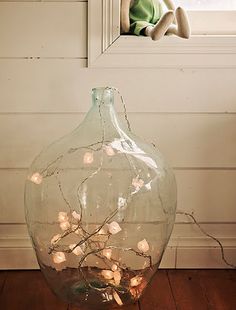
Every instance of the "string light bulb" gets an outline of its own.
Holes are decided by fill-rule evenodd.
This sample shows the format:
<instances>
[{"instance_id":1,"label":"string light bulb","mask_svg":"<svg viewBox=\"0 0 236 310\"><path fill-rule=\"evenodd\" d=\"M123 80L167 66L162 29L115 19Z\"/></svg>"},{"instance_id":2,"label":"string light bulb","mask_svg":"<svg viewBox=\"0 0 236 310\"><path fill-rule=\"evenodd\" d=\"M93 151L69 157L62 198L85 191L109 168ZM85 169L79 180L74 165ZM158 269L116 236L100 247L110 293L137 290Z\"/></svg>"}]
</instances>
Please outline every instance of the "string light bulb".
<instances>
[{"instance_id":1,"label":"string light bulb","mask_svg":"<svg viewBox=\"0 0 236 310\"><path fill-rule=\"evenodd\" d=\"M112 255L112 250L110 249L103 249L102 254L104 256L108 259L110 260Z\"/></svg>"},{"instance_id":2,"label":"string light bulb","mask_svg":"<svg viewBox=\"0 0 236 310\"><path fill-rule=\"evenodd\" d=\"M130 286L133 287L135 287L141 284L143 278L139 276L134 276L136 277L131 278L130 282Z\"/></svg>"},{"instance_id":3,"label":"string light bulb","mask_svg":"<svg viewBox=\"0 0 236 310\"><path fill-rule=\"evenodd\" d=\"M107 146L104 146L105 151L108 156L114 156L115 154L114 149L109 145L105 145Z\"/></svg>"},{"instance_id":4,"label":"string light bulb","mask_svg":"<svg viewBox=\"0 0 236 310\"><path fill-rule=\"evenodd\" d=\"M108 224L108 228L109 232L113 235L119 233L122 229L118 223L114 221L112 223Z\"/></svg>"},{"instance_id":5,"label":"string light bulb","mask_svg":"<svg viewBox=\"0 0 236 310\"><path fill-rule=\"evenodd\" d=\"M86 152L84 155L83 160L84 164L89 164L93 163L94 159L93 157L93 153L91 152Z\"/></svg>"},{"instance_id":6,"label":"string light bulb","mask_svg":"<svg viewBox=\"0 0 236 310\"><path fill-rule=\"evenodd\" d=\"M60 223L60 228L64 231L68 230L70 228L70 224L69 221L65 221Z\"/></svg>"},{"instance_id":7,"label":"string light bulb","mask_svg":"<svg viewBox=\"0 0 236 310\"><path fill-rule=\"evenodd\" d=\"M113 279L113 272L110 270L103 270L102 269L101 274L105 279L109 280Z\"/></svg>"},{"instance_id":8,"label":"string light bulb","mask_svg":"<svg viewBox=\"0 0 236 310\"><path fill-rule=\"evenodd\" d=\"M138 177L134 178L133 177L132 184L135 188L137 191L141 189L140 188L144 185L144 181L140 178Z\"/></svg>"},{"instance_id":9,"label":"string light bulb","mask_svg":"<svg viewBox=\"0 0 236 310\"><path fill-rule=\"evenodd\" d=\"M111 268L111 269L113 272L119 270L119 266L118 268L117 264L113 264Z\"/></svg>"},{"instance_id":10,"label":"string light bulb","mask_svg":"<svg viewBox=\"0 0 236 310\"><path fill-rule=\"evenodd\" d=\"M30 180L34 183L38 185L42 183L43 178L41 174L40 176L40 173L37 172L33 174L30 178Z\"/></svg>"},{"instance_id":11,"label":"string light bulb","mask_svg":"<svg viewBox=\"0 0 236 310\"><path fill-rule=\"evenodd\" d=\"M54 263L59 264L64 263L62 262L66 261L66 258L64 253L62 252L55 252L57 253L53 253L53 259Z\"/></svg>"},{"instance_id":12,"label":"string light bulb","mask_svg":"<svg viewBox=\"0 0 236 310\"><path fill-rule=\"evenodd\" d=\"M148 251L149 249L149 245L146 239L141 240L143 241L138 242L137 246L140 251L144 253Z\"/></svg>"},{"instance_id":13,"label":"string light bulb","mask_svg":"<svg viewBox=\"0 0 236 310\"><path fill-rule=\"evenodd\" d=\"M65 222L69 220L68 215L66 212L59 212L58 215L58 220L60 223Z\"/></svg>"},{"instance_id":14,"label":"string light bulb","mask_svg":"<svg viewBox=\"0 0 236 310\"><path fill-rule=\"evenodd\" d=\"M80 221L81 217L80 214L75 211L73 211L72 214L73 218L77 220L78 221Z\"/></svg>"},{"instance_id":15,"label":"string light bulb","mask_svg":"<svg viewBox=\"0 0 236 310\"><path fill-rule=\"evenodd\" d=\"M126 205L127 207L127 202L126 198L120 197L118 197L118 208L121 209L125 209Z\"/></svg>"}]
</instances>

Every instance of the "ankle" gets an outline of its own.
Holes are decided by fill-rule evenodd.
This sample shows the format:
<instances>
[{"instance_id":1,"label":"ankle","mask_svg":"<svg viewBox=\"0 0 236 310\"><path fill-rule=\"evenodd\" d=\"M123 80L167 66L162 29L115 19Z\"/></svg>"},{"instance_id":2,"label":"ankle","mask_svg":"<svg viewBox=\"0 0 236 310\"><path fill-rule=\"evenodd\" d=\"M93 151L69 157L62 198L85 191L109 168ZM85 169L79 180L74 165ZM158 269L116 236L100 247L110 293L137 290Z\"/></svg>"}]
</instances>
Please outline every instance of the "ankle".
<instances>
[{"instance_id":1,"label":"ankle","mask_svg":"<svg viewBox=\"0 0 236 310\"><path fill-rule=\"evenodd\" d=\"M144 31L145 36L147 36L151 37L153 32L154 27L152 26L147 26Z\"/></svg>"}]
</instances>

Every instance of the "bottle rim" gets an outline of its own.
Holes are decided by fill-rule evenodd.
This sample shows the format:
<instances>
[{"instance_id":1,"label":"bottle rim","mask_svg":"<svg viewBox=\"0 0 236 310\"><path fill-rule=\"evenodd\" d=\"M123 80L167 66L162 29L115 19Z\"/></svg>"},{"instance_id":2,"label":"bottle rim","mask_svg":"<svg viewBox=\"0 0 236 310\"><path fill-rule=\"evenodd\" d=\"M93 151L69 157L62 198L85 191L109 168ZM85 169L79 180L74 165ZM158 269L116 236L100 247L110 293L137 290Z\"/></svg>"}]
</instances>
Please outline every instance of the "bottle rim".
<instances>
[{"instance_id":1,"label":"bottle rim","mask_svg":"<svg viewBox=\"0 0 236 310\"><path fill-rule=\"evenodd\" d=\"M114 89L115 88L106 86L107 87L100 87L92 88L92 94L94 102L98 101L103 103L104 104L113 104L114 98Z\"/></svg>"}]
</instances>

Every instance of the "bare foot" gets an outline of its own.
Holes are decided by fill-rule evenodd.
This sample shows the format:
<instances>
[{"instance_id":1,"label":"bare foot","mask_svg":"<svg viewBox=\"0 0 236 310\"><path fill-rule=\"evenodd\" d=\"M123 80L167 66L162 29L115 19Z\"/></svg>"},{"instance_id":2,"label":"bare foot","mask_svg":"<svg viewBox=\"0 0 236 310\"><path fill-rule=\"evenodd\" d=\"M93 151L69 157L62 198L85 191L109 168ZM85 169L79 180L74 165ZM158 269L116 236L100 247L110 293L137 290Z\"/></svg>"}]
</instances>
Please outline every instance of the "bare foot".
<instances>
[{"instance_id":1,"label":"bare foot","mask_svg":"<svg viewBox=\"0 0 236 310\"><path fill-rule=\"evenodd\" d=\"M191 32L189 23L187 15L184 9L178 7L175 12L177 23L177 32L176 34L181 37L184 38L188 39L190 36L190 32Z\"/></svg>"}]
</instances>

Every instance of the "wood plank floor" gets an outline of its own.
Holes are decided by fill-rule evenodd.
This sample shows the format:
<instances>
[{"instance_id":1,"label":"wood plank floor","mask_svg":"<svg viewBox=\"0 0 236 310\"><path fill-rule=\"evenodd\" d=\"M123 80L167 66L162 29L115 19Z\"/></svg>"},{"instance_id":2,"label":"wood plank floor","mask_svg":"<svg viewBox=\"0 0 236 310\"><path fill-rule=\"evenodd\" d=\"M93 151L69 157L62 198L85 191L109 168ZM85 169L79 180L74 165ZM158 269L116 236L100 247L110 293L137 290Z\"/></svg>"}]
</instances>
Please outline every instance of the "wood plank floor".
<instances>
[{"instance_id":1,"label":"wood plank floor","mask_svg":"<svg viewBox=\"0 0 236 310\"><path fill-rule=\"evenodd\" d=\"M176 310L203 310L207 309L214 310L236 310L236 270L159 270L139 303L126 307L120 308L126 310ZM40 271L0 271L0 310L79 310L79 308L65 304L56 298L49 289Z\"/></svg>"}]
</instances>

